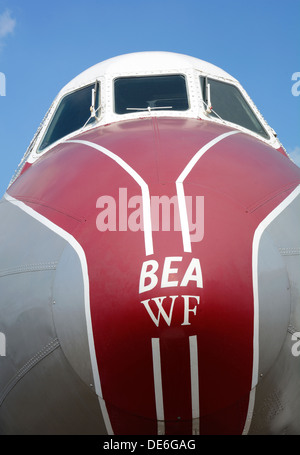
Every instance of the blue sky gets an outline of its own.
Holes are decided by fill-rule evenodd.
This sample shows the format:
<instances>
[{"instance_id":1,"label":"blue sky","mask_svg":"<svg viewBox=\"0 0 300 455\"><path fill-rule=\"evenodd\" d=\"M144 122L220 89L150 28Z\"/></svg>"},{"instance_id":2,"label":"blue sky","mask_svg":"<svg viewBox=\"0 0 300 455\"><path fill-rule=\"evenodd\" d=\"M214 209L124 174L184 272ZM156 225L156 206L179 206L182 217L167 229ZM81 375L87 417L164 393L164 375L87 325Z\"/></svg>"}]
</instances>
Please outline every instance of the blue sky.
<instances>
[{"instance_id":1,"label":"blue sky","mask_svg":"<svg viewBox=\"0 0 300 455\"><path fill-rule=\"evenodd\" d=\"M178 52L194 56L215 64L231 74L241 82L296 163L300 166L300 96L292 95L292 75L300 70L299 30L300 18L300 0L181 0L59 0L46 1L40 0L0 0L0 74L5 76L5 96L0 96L0 197L2 196L16 168L49 106L59 90L77 74L102 60L125 53L148 50L158 50Z\"/></svg>"}]
</instances>

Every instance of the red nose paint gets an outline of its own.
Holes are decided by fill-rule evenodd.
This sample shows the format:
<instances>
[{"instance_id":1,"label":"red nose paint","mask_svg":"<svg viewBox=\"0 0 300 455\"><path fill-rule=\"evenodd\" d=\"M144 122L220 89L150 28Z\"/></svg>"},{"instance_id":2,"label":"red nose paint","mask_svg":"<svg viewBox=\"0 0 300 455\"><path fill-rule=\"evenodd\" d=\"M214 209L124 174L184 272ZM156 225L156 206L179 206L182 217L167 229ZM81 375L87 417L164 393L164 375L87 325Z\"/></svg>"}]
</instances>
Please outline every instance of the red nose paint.
<instances>
[{"instance_id":1,"label":"red nose paint","mask_svg":"<svg viewBox=\"0 0 300 455\"><path fill-rule=\"evenodd\" d=\"M55 147L26 170L9 189L9 195L21 200L75 237L84 249L88 266L93 335L102 390L112 428L115 434L156 434L160 431L170 434L241 434L246 421L252 377L253 355L253 322L252 243L255 230L262 219L299 184L299 171L282 153L243 133L229 135L205 150L205 146L220 136L233 131L226 127L192 119L149 118L108 125L79 135L75 139L90 143L63 143ZM201 240L192 241L192 231L185 231L191 250L186 252L183 237L184 201L177 222L181 229L175 229L173 217L167 230L149 228L149 221L139 219L147 213L139 206L152 196L163 197L168 201L178 195L178 188L184 189L184 197L190 197L194 225L202 226ZM107 197L116 202L115 211L106 213L115 218L114 230L100 231L97 219L105 207L96 207L100 197ZM196 198L203 197L202 218L197 220ZM111 155L99 150L99 145L109 151ZM145 248L147 242L151 243L152 252ZM178 181L186 168L184 180Z\"/></svg>"}]
</instances>

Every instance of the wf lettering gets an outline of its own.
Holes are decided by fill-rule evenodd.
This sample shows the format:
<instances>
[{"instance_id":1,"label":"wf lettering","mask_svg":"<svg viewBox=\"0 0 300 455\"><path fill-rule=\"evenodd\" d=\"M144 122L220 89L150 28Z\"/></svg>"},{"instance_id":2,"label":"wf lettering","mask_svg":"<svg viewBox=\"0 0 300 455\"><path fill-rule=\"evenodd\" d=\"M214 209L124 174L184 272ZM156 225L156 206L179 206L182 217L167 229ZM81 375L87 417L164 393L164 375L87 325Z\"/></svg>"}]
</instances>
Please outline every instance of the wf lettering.
<instances>
[{"instance_id":1,"label":"wf lettering","mask_svg":"<svg viewBox=\"0 0 300 455\"><path fill-rule=\"evenodd\" d=\"M191 325L189 318L191 312L195 317L197 309L197 306L200 302L200 296L186 295L178 296L170 296L171 302L170 310L168 315L163 306L164 301L169 297L164 296L146 300L141 302L145 307L154 324L158 327L160 320L160 315L164 319L168 326L170 326L172 321L173 310L175 302L178 298L183 298L184 305L183 318L182 326ZM150 306L150 301L154 302L157 305L158 313L156 317ZM195 302L191 302L192 299Z\"/></svg>"}]
</instances>

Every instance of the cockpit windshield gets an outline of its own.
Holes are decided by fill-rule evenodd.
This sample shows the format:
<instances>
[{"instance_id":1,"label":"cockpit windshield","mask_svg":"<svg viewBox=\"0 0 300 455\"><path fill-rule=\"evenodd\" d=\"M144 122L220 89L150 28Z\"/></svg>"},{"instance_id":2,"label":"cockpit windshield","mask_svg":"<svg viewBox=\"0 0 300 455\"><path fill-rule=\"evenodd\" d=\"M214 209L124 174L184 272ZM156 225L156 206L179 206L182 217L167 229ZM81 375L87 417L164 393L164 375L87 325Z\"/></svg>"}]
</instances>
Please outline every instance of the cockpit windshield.
<instances>
[{"instance_id":1,"label":"cockpit windshield","mask_svg":"<svg viewBox=\"0 0 300 455\"><path fill-rule=\"evenodd\" d=\"M239 125L260 135L265 138L269 139L269 136L263 127L238 88L229 83L201 76L200 79L202 90L202 94L205 105L204 109L208 112L211 117L220 118L223 120Z\"/></svg>"},{"instance_id":2,"label":"cockpit windshield","mask_svg":"<svg viewBox=\"0 0 300 455\"><path fill-rule=\"evenodd\" d=\"M185 77L180 75L145 76L137 77L127 77L117 78L114 83L115 101L115 112L118 114L128 114L128 113L151 110L169 110L186 111L189 107Z\"/></svg>"},{"instance_id":3,"label":"cockpit windshield","mask_svg":"<svg viewBox=\"0 0 300 455\"><path fill-rule=\"evenodd\" d=\"M182 74L169 74L130 76L121 76L114 79L114 114L120 115L148 111L164 111L164 113L172 111L195 111L195 97L189 100L187 85L187 77ZM68 93L61 98L42 138L37 153L43 152L47 147L68 135L99 119L97 113L100 108L100 81L95 82ZM218 119L238 125L251 131L267 139L270 137L238 87L233 84L204 76L200 76L200 79L204 109L211 118ZM194 89L190 87L190 92Z\"/></svg>"},{"instance_id":4,"label":"cockpit windshield","mask_svg":"<svg viewBox=\"0 0 300 455\"><path fill-rule=\"evenodd\" d=\"M95 91L96 96L95 109L97 109L99 104L99 91L97 83L95 84L91 84L75 91L63 97L57 109L45 135L39 148L40 152L53 143L65 136L81 128L88 122L94 121L95 118L88 119L91 117L91 108L93 96L93 88Z\"/></svg>"}]
</instances>

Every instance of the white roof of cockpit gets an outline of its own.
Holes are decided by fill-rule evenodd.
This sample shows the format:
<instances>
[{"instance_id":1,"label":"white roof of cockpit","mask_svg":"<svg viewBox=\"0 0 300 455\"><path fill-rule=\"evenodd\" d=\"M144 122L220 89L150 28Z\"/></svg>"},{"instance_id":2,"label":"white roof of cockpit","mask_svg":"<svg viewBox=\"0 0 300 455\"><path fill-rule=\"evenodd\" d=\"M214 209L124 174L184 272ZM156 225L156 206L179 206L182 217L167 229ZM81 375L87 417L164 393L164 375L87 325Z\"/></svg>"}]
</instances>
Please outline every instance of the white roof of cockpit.
<instances>
[{"instance_id":1,"label":"white roof of cockpit","mask_svg":"<svg viewBox=\"0 0 300 455\"><path fill-rule=\"evenodd\" d=\"M197 69L208 75L225 78L233 81L237 80L229 74L218 67L212 64L197 58L182 54L170 52L147 51L149 52L139 52L121 55L109 59L99 63L89 68L81 73L69 82L62 90L62 92L67 92L71 90L82 86L94 80L98 77L113 75L130 75L141 74L150 72L177 71L181 71L189 69Z\"/></svg>"}]
</instances>

